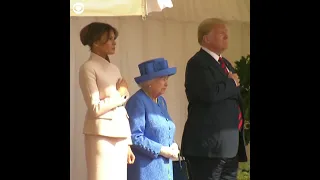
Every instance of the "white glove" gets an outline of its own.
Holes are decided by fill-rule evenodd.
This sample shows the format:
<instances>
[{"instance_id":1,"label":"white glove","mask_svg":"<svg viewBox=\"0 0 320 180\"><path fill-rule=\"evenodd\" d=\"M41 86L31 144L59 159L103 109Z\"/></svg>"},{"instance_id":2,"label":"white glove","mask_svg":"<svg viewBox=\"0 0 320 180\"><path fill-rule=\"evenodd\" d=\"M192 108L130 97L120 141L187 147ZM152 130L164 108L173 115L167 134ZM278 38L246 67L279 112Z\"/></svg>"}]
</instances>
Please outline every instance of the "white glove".
<instances>
[{"instance_id":1,"label":"white glove","mask_svg":"<svg viewBox=\"0 0 320 180\"><path fill-rule=\"evenodd\" d=\"M179 146L175 143L173 143L170 147L174 150L179 150L178 147Z\"/></svg>"},{"instance_id":2,"label":"white glove","mask_svg":"<svg viewBox=\"0 0 320 180\"><path fill-rule=\"evenodd\" d=\"M173 151L172 158L174 160L178 159L178 156L180 152L177 144L175 143L173 143L170 147L172 150Z\"/></svg>"},{"instance_id":3,"label":"white glove","mask_svg":"<svg viewBox=\"0 0 320 180\"><path fill-rule=\"evenodd\" d=\"M173 151L170 147L166 146L162 146L160 151L160 155L161 155L169 159L172 158L173 154Z\"/></svg>"}]
</instances>

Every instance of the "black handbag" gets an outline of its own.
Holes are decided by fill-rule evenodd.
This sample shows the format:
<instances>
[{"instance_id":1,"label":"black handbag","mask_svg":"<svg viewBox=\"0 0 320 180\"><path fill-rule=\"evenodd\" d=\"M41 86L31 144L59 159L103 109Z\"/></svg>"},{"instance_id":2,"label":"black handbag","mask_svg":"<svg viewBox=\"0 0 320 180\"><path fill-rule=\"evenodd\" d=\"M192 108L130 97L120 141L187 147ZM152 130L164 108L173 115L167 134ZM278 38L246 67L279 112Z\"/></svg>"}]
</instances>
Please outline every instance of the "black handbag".
<instances>
[{"instance_id":1,"label":"black handbag","mask_svg":"<svg viewBox=\"0 0 320 180\"><path fill-rule=\"evenodd\" d=\"M190 175L189 177L188 165L187 161L184 157L180 155L180 152L178 156L178 161L173 161L173 180L191 180Z\"/></svg>"}]
</instances>

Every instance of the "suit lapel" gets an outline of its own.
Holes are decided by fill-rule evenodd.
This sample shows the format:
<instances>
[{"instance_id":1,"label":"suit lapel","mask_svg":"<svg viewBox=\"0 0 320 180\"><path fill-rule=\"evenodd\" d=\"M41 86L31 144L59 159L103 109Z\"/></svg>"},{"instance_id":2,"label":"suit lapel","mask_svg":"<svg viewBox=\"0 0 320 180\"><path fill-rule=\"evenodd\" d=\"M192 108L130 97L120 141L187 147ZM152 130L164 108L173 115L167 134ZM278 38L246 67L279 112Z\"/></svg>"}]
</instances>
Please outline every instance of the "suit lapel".
<instances>
[{"instance_id":1,"label":"suit lapel","mask_svg":"<svg viewBox=\"0 0 320 180\"><path fill-rule=\"evenodd\" d=\"M201 48L199 52L199 53L203 55L210 66L210 68L213 67L215 68L221 73L225 76L227 76L224 72L224 71L221 67L219 63L209 54Z\"/></svg>"},{"instance_id":2,"label":"suit lapel","mask_svg":"<svg viewBox=\"0 0 320 180\"><path fill-rule=\"evenodd\" d=\"M235 69L234 69L229 61L224 58L223 59L224 63L225 62L227 68L228 68L230 72L235 73ZM238 100L237 98L240 107L241 109L242 114L244 115L243 106L243 102L240 91L239 90L238 96Z\"/></svg>"},{"instance_id":3,"label":"suit lapel","mask_svg":"<svg viewBox=\"0 0 320 180\"><path fill-rule=\"evenodd\" d=\"M221 67L219 63L209 54L201 48L199 52L198 52L202 57L203 55L204 60L209 66L210 69L213 68L217 69L219 72L225 76L227 76L224 71ZM229 62L229 61L224 58L223 59L226 65L230 72L235 72L235 70ZM240 92L239 92L236 99L237 99L241 108L242 113L243 112L242 105L242 100Z\"/></svg>"},{"instance_id":4,"label":"suit lapel","mask_svg":"<svg viewBox=\"0 0 320 180\"><path fill-rule=\"evenodd\" d=\"M232 66L230 62L223 57L223 61L225 62L226 66L229 70L230 72L234 73L235 71L235 70Z\"/></svg>"}]
</instances>

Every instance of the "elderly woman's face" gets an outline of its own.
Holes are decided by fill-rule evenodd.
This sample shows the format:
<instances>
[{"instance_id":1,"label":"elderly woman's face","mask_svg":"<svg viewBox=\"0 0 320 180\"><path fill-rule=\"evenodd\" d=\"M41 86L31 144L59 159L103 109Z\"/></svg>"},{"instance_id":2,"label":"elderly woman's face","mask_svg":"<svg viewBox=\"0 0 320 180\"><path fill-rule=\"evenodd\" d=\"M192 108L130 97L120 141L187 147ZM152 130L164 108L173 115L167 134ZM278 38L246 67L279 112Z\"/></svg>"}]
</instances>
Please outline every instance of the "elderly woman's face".
<instances>
[{"instance_id":1,"label":"elderly woman's face","mask_svg":"<svg viewBox=\"0 0 320 180\"><path fill-rule=\"evenodd\" d=\"M168 80L169 76L165 76L161 77L154 79L150 85L151 85L151 90L155 93L153 94L157 94L161 95L164 94L168 85Z\"/></svg>"}]
</instances>

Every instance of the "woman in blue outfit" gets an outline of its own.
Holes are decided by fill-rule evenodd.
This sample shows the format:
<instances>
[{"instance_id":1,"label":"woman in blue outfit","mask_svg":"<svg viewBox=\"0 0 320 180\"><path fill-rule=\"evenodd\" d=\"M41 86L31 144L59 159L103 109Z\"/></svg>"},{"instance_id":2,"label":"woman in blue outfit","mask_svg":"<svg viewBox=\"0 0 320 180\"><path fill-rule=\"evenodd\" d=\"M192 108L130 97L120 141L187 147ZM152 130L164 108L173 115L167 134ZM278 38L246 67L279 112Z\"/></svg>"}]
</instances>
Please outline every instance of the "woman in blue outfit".
<instances>
[{"instance_id":1,"label":"woman in blue outfit","mask_svg":"<svg viewBox=\"0 0 320 180\"><path fill-rule=\"evenodd\" d=\"M168 85L168 78L176 73L176 67L170 68L169 69L167 60L163 58L157 58L142 63L138 65L141 76L135 78L136 83L141 87L128 101L126 105L127 112L129 116L129 121L132 134L132 150L136 158L134 164L128 166L128 180L172 180L173 178L172 159L177 159L179 151L177 144L174 142L175 126L168 112L166 102L164 98L160 95L164 94Z\"/></svg>"}]
</instances>

